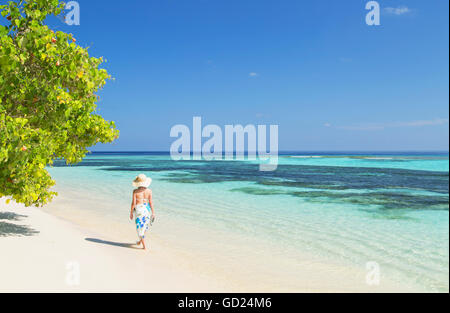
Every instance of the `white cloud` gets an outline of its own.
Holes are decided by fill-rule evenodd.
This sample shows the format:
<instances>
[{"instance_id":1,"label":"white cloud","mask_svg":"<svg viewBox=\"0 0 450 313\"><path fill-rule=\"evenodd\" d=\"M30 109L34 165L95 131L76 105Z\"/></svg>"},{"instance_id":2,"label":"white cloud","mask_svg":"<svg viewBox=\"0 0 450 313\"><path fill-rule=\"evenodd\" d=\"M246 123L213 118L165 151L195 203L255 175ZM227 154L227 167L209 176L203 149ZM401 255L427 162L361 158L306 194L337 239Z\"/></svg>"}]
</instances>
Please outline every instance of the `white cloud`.
<instances>
[{"instance_id":1,"label":"white cloud","mask_svg":"<svg viewBox=\"0 0 450 313\"><path fill-rule=\"evenodd\" d=\"M249 75L249 77L257 77L260 75L258 73L254 72L250 72Z\"/></svg>"},{"instance_id":2,"label":"white cloud","mask_svg":"<svg viewBox=\"0 0 450 313\"><path fill-rule=\"evenodd\" d=\"M397 15L401 15L406 14L412 12L410 11L412 10L405 6L400 6L395 8L393 7L388 7L384 8L384 12L388 14Z\"/></svg>"},{"instance_id":3,"label":"white cloud","mask_svg":"<svg viewBox=\"0 0 450 313\"><path fill-rule=\"evenodd\" d=\"M426 126L443 125L449 123L449 119L448 118L444 119L440 118L435 118L437 119L429 120L422 120L407 122L402 122L394 123L393 122L392 127L417 127Z\"/></svg>"},{"instance_id":4,"label":"white cloud","mask_svg":"<svg viewBox=\"0 0 450 313\"><path fill-rule=\"evenodd\" d=\"M368 123L351 126L343 126L337 127L338 129L349 130L372 131L383 130L387 128L411 127L416 127L433 126L444 125L449 123L449 118L437 118L430 120L420 120L405 122L381 123Z\"/></svg>"},{"instance_id":5,"label":"white cloud","mask_svg":"<svg viewBox=\"0 0 450 313\"><path fill-rule=\"evenodd\" d=\"M325 123L324 126L327 127L332 127L332 124L330 123Z\"/></svg>"},{"instance_id":6,"label":"white cloud","mask_svg":"<svg viewBox=\"0 0 450 313\"><path fill-rule=\"evenodd\" d=\"M360 124L362 125L350 126L340 126L336 128L338 129L355 131L371 131L382 130L386 127L385 126L373 124Z\"/></svg>"}]
</instances>

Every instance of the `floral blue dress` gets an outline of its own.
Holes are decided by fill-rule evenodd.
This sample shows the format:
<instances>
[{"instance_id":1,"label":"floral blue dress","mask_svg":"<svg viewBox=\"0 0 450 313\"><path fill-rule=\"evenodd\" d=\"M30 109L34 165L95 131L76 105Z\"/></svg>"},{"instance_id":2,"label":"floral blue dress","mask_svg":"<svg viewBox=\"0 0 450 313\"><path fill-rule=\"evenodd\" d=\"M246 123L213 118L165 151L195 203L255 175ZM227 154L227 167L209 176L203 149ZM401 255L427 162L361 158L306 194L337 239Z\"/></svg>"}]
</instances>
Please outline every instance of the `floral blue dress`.
<instances>
[{"instance_id":1,"label":"floral blue dress","mask_svg":"<svg viewBox=\"0 0 450 313\"><path fill-rule=\"evenodd\" d=\"M135 211L135 218L136 228L139 239L141 239L145 238L145 234L149 227L151 219L150 207L148 203L143 203L145 204L140 204L136 206Z\"/></svg>"}]
</instances>

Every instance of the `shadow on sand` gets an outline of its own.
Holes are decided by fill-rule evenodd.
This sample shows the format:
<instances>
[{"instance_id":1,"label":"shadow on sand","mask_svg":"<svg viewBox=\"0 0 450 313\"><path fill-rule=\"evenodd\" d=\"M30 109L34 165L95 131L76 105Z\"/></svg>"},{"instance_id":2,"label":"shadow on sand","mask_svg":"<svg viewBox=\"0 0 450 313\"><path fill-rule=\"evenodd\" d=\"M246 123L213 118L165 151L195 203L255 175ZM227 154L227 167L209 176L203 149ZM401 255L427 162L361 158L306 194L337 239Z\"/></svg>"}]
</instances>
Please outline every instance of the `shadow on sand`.
<instances>
[{"instance_id":1,"label":"shadow on sand","mask_svg":"<svg viewBox=\"0 0 450 313\"><path fill-rule=\"evenodd\" d=\"M5 220L18 221L23 218L25 218L28 216L22 215L21 215L11 212L0 212L0 220Z\"/></svg>"},{"instance_id":2,"label":"shadow on sand","mask_svg":"<svg viewBox=\"0 0 450 313\"><path fill-rule=\"evenodd\" d=\"M142 249L138 247L137 247L135 243L123 243L108 241L103 240L94 238L85 238L86 241L102 244L119 247L134 249Z\"/></svg>"},{"instance_id":3,"label":"shadow on sand","mask_svg":"<svg viewBox=\"0 0 450 313\"><path fill-rule=\"evenodd\" d=\"M39 232L27 226L10 223L2 220L14 221L18 221L28 216L20 215L15 213L9 212L0 212L0 237L15 236L32 236L38 234Z\"/></svg>"}]
</instances>

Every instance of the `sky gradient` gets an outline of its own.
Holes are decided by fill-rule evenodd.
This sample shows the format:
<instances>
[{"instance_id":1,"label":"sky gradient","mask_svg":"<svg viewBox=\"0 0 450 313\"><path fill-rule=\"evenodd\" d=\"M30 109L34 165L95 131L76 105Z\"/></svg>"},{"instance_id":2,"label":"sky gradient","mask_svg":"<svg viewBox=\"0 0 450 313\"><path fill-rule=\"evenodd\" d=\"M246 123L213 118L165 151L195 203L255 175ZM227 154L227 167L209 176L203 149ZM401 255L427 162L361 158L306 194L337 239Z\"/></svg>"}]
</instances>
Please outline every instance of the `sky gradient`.
<instances>
[{"instance_id":1,"label":"sky gradient","mask_svg":"<svg viewBox=\"0 0 450 313\"><path fill-rule=\"evenodd\" d=\"M279 150L324 151L448 150L449 130L448 120L449 80L449 1L393 0L379 1L381 8L381 26L366 26L366 1L356 0L343 1L191 0L183 1L175 0L143 1L79 0L81 11L81 26L66 26L54 17L47 20L52 28L73 33L81 46L89 46L91 55L105 57L108 61L104 66L116 80L109 82L100 94L99 111L104 117L115 121L122 135L114 144L95 146L93 151L167 151L174 139L169 136L171 127L177 124L192 125L192 116L202 116L204 124L279 124Z\"/></svg>"}]
</instances>

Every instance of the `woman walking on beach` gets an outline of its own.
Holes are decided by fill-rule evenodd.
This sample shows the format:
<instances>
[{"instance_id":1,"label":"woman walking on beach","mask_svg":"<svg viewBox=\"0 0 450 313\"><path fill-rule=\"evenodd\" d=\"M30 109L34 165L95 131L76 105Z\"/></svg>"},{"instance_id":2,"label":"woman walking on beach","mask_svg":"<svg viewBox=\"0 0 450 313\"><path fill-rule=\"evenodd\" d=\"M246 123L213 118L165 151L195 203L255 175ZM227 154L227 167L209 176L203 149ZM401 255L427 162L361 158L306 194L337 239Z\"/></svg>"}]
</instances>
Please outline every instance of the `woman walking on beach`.
<instances>
[{"instance_id":1,"label":"woman walking on beach","mask_svg":"<svg viewBox=\"0 0 450 313\"><path fill-rule=\"evenodd\" d=\"M148 187L151 183L152 179L143 174L139 174L133 182L133 186L137 188L133 192L130 216L131 221L134 215L136 226L137 233L139 238L138 245L142 243L143 249L146 249L144 238L145 238L145 234L155 217L154 208L152 201L152 191Z\"/></svg>"}]
</instances>

